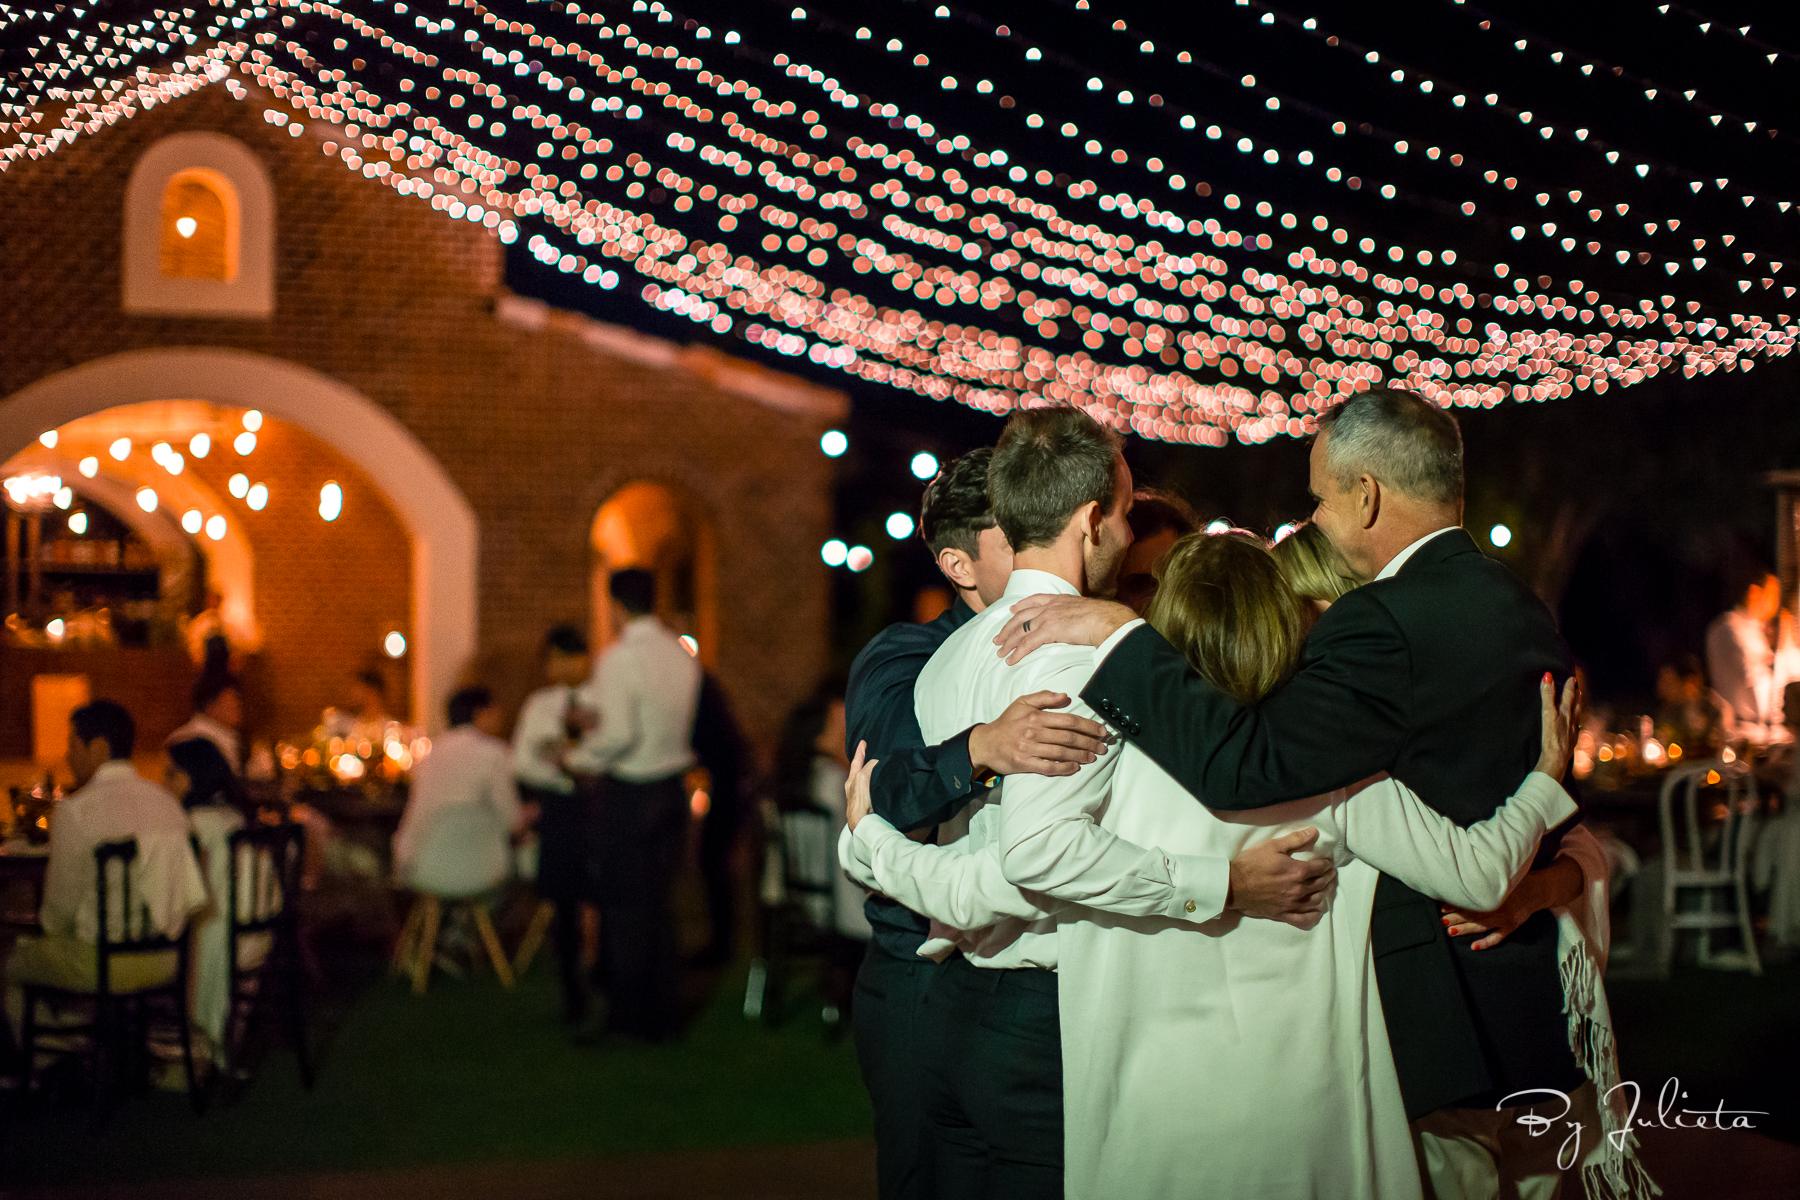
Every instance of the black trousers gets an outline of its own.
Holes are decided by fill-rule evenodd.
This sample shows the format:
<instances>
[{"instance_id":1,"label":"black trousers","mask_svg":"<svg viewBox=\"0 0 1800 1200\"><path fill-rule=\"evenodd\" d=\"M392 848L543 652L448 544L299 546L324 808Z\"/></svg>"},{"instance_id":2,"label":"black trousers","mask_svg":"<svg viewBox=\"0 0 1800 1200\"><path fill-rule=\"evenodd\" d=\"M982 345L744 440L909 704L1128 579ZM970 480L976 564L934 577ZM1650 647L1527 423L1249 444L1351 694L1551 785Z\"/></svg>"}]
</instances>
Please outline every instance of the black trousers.
<instances>
[{"instance_id":1,"label":"black trousers","mask_svg":"<svg viewBox=\"0 0 1800 1200\"><path fill-rule=\"evenodd\" d=\"M588 990L580 968L582 906L594 902L593 835L593 810L597 801L594 787L584 787L569 795L521 787L522 799L540 804L538 893L556 907L551 939L562 984L564 1018L573 1022L585 1018L588 1008Z\"/></svg>"},{"instance_id":2,"label":"black trousers","mask_svg":"<svg viewBox=\"0 0 1800 1200\"><path fill-rule=\"evenodd\" d=\"M855 982L851 1016L858 1062L874 1108L879 1200L928 1200L935 1195L931 1129L924 1106L925 1077L917 1025L927 990L942 967L927 958L900 959L873 943L869 944Z\"/></svg>"},{"instance_id":3,"label":"black trousers","mask_svg":"<svg viewBox=\"0 0 1800 1200\"><path fill-rule=\"evenodd\" d=\"M608 778L602 784L596 812L597 882L610 1009L609 1025L618 1032L653 1040L670 1036L677 1026L675 987L677 955L672 907L673 883L686 841L688 806L680 775L659 781L640 783Z\"/></svg>"},{"instance_id":4,"label":"black trousers","mask_svg":"<svg viewBox=\"0 0 1800 1200\"><path fill-rule=\"evenodd\" d=\"M927 991L918 1026L925 1066L925 1105L934 1140L935 1193L937 1200L1059 1200L1063 1195L1063 1108L1059 1007L1055 972L1033 968L1006 970L976 968L958 955L947 962Z\"/></svg>"}]
</instances>

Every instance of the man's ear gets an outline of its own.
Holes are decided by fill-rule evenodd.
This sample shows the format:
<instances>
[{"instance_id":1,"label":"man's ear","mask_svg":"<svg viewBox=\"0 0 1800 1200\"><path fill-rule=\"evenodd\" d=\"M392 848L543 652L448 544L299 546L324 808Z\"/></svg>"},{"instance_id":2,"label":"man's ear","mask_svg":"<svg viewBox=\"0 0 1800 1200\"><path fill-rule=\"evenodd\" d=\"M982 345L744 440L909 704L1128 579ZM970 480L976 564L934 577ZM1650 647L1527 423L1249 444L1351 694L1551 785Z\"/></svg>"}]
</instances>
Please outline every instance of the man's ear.
<instances>
[{"instance_id":1,"label":"man's ear","mask_svg":"<svg viewBox=\"0 0 1800 1200\"><path fill-rule=\"evenodd\" d=\"M975 591L976 581L973 565L973 561L968 553L959 549L947 547L939 551L936 560L939 569L955 588L965 591Z\"/></svg>"},{"instance_id":2,"label":"man's ear","mask_svg":"<svg viewBox=\"0 0 1800 1200\"><path fill-rule=\"evenodd\" d=\"M1381 485L1372 475L1364 474L1359 479L1359 499L1361 524L1364 529L1372 528L1378 518L1382 500Z\"/></svg>"},{"instance_id":3,"label":"man's ear","mask_svg":"<svg viewBox=\"0 0 1800 1200\"><path fill-rule=\"evenodd\" d=\"M1105 517L1105 513L1097 501L1089 501L1077 510L1076 519L1082 532L1088 541L1097 544L1101 539L1101 532Z\"/></svg>"}]
</instances>

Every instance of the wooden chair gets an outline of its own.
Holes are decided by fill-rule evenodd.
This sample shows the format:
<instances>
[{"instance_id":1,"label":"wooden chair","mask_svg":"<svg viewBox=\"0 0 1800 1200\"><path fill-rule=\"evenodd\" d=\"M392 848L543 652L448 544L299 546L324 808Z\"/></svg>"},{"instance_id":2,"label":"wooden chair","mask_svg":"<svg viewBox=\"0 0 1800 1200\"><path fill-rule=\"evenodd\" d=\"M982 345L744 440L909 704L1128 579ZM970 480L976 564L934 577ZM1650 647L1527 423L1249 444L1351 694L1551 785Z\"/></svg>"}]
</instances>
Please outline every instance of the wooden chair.
<instances>
[{"instance_id":1,"label":"wooden chair","mask_svg":"<svg viewBox=\"0 0 1800 1200\"><path fill-rule=\"evenodd\" d=\"M514 977L524 977L549 931L555 917L555 905L548 901L540 899L534 908L533 914L512 959L512 969Z\"/></svg>"},{"instance_id":2,"label":"wooden chair","mask_svg":"<svg viewBox=\"0 0 1800 1200\"><path fill-rule=\"evenodd\" d=\"M1663 918L1658 947L1660 973L1669 973L1677 930L1695 930L1700 934L1696 960L1701 966L1762 972L1746 890L1748 863L1759 803L1756 781L1745 762L1714 759L1687 765L1669 774L1658 797L1663 849ZM1723 818L1715 828L1703 830L1700 820L1700 793L1703 786L1723 789ZM1736 928L1743 943L1740 951L1713 951L1711 938L1714 930ZM1691 897L1697 900L1697 907L1682 904Z\"/></svg>"},{"instance_id":3,"label":"wooden chair","mask_svg":"<svg viewBox=\"0 0 1800 1200\"><path fill-rule=\"evenodd\" d=\"M140 853L136 838L100 845L95 848L98 914L95 987L91 990L42 984L24 983L21 1037L25 1063L22 1095L30 1095L39 1052L91 1058L94 1064L94 1108L96 1123L105 1116L109 1086L131 1066L134 1081L141 1080L148 1063L147 1044L153 1018L173 1023L180 1044L190 1101L196 1114L204 1113L206 1098L196 1069L189 1016L190 931L187 925L177 937L169 938L156 929L147 905L133 894L131 868ZM123 958L173 954L174 970L166 980L132 986ZM90 1007L92 1016L86 1021L40 1028L38 1009L47 1002ZM41 1045L40 1034L54 1034L60 1045ZM154 1011L166 1003L167 1015ZM111 914L120 914L116 930Z\"/></svg>"},{"instance_id":4,"label":"wooden chair","mask_svg":"<svg viewBox=\"0 0 1800 1200\"><path fill-rule=\"evenodd\" d=\"M420 996L426 992L429 974L436 956L436 947L443 918L465 912L471 916L485 951L503 987L510 990L514 985L514 975L481 896L443 897L421 891L412 906L395 948L393 964L397 972L411 975L413 992Z\"/></svg>"},{"instance_id":5,"label":"wooden chair","mask_svg":"<svg viewBox=\"0 0 1800 1200\"><path fill-rule=\"evenodd\" d=\"M760 804L765 840L764 868L759 887L761 951L752 961L746 987L743 1015L775 1027L785 1018L787 987L797 959L812 958L826 964L838 956L844 940L835 928L835 844L832 839L833 819L829 812L812 806L782 813L771 799ZM828 1004L824 1014L828 1028L834 1023L835 1005Z\"/></svg>"},{"instance_id":6,"label":"wooden chair","mask_svg":"<svg viewBox=\"0 0 1800 1200\"><path fill-rule=\"evenodd\" d=\"M305 853L305 831L302 825L287 823L276 825L255 825L233 832L228 839L230 865L227 904L227 958L230 974L225 1046L227 1069L239 1068L252 1020L260 1016L273 988L280 991L288 1035L298 1062L303 1086L310 1091L314 1084L314 1070L307 1043L305 1005L305 969L297 911ZM249 962L253 938L266 944L266 952L254 963Z\"/></svg>"}]
</instances>

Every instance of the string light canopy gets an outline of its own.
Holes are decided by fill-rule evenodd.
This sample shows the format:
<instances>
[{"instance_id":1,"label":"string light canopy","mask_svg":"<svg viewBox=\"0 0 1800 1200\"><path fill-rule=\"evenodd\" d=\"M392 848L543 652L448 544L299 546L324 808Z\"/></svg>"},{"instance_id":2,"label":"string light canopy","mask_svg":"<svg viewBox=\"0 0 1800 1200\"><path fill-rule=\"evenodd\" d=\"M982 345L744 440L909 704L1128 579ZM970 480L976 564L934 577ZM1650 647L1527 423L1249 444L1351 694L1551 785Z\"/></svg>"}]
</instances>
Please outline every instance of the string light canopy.
<instances>
[{"instance_id":1,"label":"string light canopy","mask_svg":"<svg viewBox=\"0 0 1800 1200\"><path fill-rule=\"evenodd\" d=\"M1252 0L1203 15L1075 0L993 18L977 7L904 0L827 3L471 0L225 0L200 8L166 9L126 0L42 8L0 1L0 172L16 170L153 106L217 86L368 181L492 234L597 289L619 289L713 331L873 382L998 413L1026 403L1072 403L1143 437L1203 445L1305 435L1333 398L1381 380L1417 389L1444 406L1483 407L1626 387L1669 371L1745 370L1794 346L1793 288L1780 276L1796 217L1781 178L1755 161L1787 136L1711 96L1627 113L1592 97L1647 80L1453 0L1412 0L1466 43L1419 66L1417 38L1395 49ZM1684 139L1644 136L1665 115L1718 138L1689 163Z\"/></svg>"}]
</instances>

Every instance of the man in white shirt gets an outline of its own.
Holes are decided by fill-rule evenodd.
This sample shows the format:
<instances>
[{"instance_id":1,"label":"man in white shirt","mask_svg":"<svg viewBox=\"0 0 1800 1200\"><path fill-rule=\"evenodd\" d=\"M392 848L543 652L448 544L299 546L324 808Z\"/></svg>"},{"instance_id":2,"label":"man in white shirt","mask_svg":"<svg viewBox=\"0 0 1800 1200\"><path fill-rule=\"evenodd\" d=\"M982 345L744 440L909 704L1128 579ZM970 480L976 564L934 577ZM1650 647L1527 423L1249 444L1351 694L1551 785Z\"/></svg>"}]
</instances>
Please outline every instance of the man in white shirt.
<instances>
[{"instance_id":1,"label":"man in white shirt","mask_svg":"<svg viewBox=\"0 0 1800 1200\"><path fill-rule=\"evenodd\" d=\"M611 1008L609 1024L634 1039L659 1040L674 1032L675 938L671 908L673 879L685 841L688 808L682 776L697 763L691 744L701 673L696 657L654 616L656 583L651 571L633 568L614 573L609 582L613 620L621 635L599 664L585 699L598 712L598 724L564 762L571 774L601 778L596 838L597 879Z\"/></svg>"},{"instance_id":2,"label":"man in white shirt","mask_svg":"<svg viewBox=\"0 0 1800 1200\"><path fill-rule=\"evenodd\" d=\"M1732 707L1737 734L1757 744L1789 740L1782 716L1783 691L1795 675L1797 666L1791 617L1782 613L1779 579L1772 573L1758 570L1744 587L1739 604L1715 619L1706 630L1705 645L1708 670L1715 688ZM1778 628L1781 632L1772 643L1771 628Z\"/></svg>"},{"instance_id":3,"label":"man in white shirt","mask_svg":"<svg viewBox=\"0 0 1800 1200\"><path fill-rule=\"evenodd\" d=\"M530 694L520 712L513 734L513 768L524 799L539 806L537 890L542 898L554 905L553 942L563 989L563 1021L578 1026L589 1015L589 995L581 969L581 908L592 901L590 795L579 794L574 778L562 767L565 754L593 723L593 714L581 704L578 690L591 675L592 661L586 636L574 626L560 625L547 633L544 651L544 670L548 685Z\"/></svg>"},{"instance_id":4,"label":"man in white shirt","mask_svg":"<svg viewBox=\"0 0 1800 1200\"><path fill-rule=\"evenodd\" d=\"M484 686L457 690L448 703L451 728L434 741L432 753L415 771L409 799L393 842L395 873L404 886L450 899L475 896L497 887L510 873L512 840L525 826L508 744L499 736L505 717Z\"/></svg>"},{"instance_id":5,"label":"man in white shirt","mask_svg":"<svg viewBox=\"0 0 1800 1200\"><path fill-rule=\"evenodd\" d=\"M136 839L139 849L130 876L132 897L148 907L155 930L167 936L178 936L191 914L206 906L207 896L203 877L190 845L187 816L172 794L137 775L130 760L136 728L128 711L104 698L74 711L67 759L78 790L59 803L52 817L49 860L39 917L43 936L20 938L7 964L8 1010L17 1025L16 988L29 983L84 991L97 987L96 944L99 928L95 848L106 843ZM168 981L176 966L173 952L121 960L111 968L110 983L115 991L135 990ZM115 940L126 934L117 912L108 926Z\"/></svg>"},{"instance_id":6,"label":"man in white shirt","mask_svg":"<svg viewBox=\"0 0 1800 1200\"><path fill-rule=\"evenodd\" d=\"M172 747L188 740L204 739L213 743L234 773L240 773L243 767L240 732L243 721L243 704L239 683L230 674L203 675L196 683L193 692L194 715L165 739L164 747Z\"/></svg>"},{"instance_id":7,"label":"man in white shirt","mask_svg":"<svg viewBox=\"0 0 1800 1200\"><path fill-rule=\"evenodd\" d=\"M1012 887L1014 868L1054 879L1060 897L1115 912L1203 922L1225 910L1235 870L1322 880L1330 864L1299 864L1274 847L1234 864L1223 859L1193 858L1132 845L1093 824L1093 814L1106 800L1118 754L1107 754L1069 778L1017 774L1004 781L1005 803L977 806L966 838L981 869L965 877L970 927L1003 918L962 940L968 955L952 958L929 988L918 1041L926 1057L926 1105L936 1139L937 1195L1061 1196L1062 1192L1062 1080L1054 910L1060 902ZM1058 407L1015 413L995 450L988 476L995 518L1014 551L1012 575L1000 600L950 635L922 672L914 694L921 731L928 743L999 716L1019 695L1040 691L1078 695L1104 648L1052 646L1015 667L994 656L993 639L1006 624L1013 603L1031 594L1110 592L1132 533L1126 519L1133 490L1118 438L1078 410ZM905 840L873 815L858 822L856 837L879 854ZM1001 839L1006 875L989 842ZM1024 807L1015 830L1015 800Z\"/></svg>"}]
</instances>

